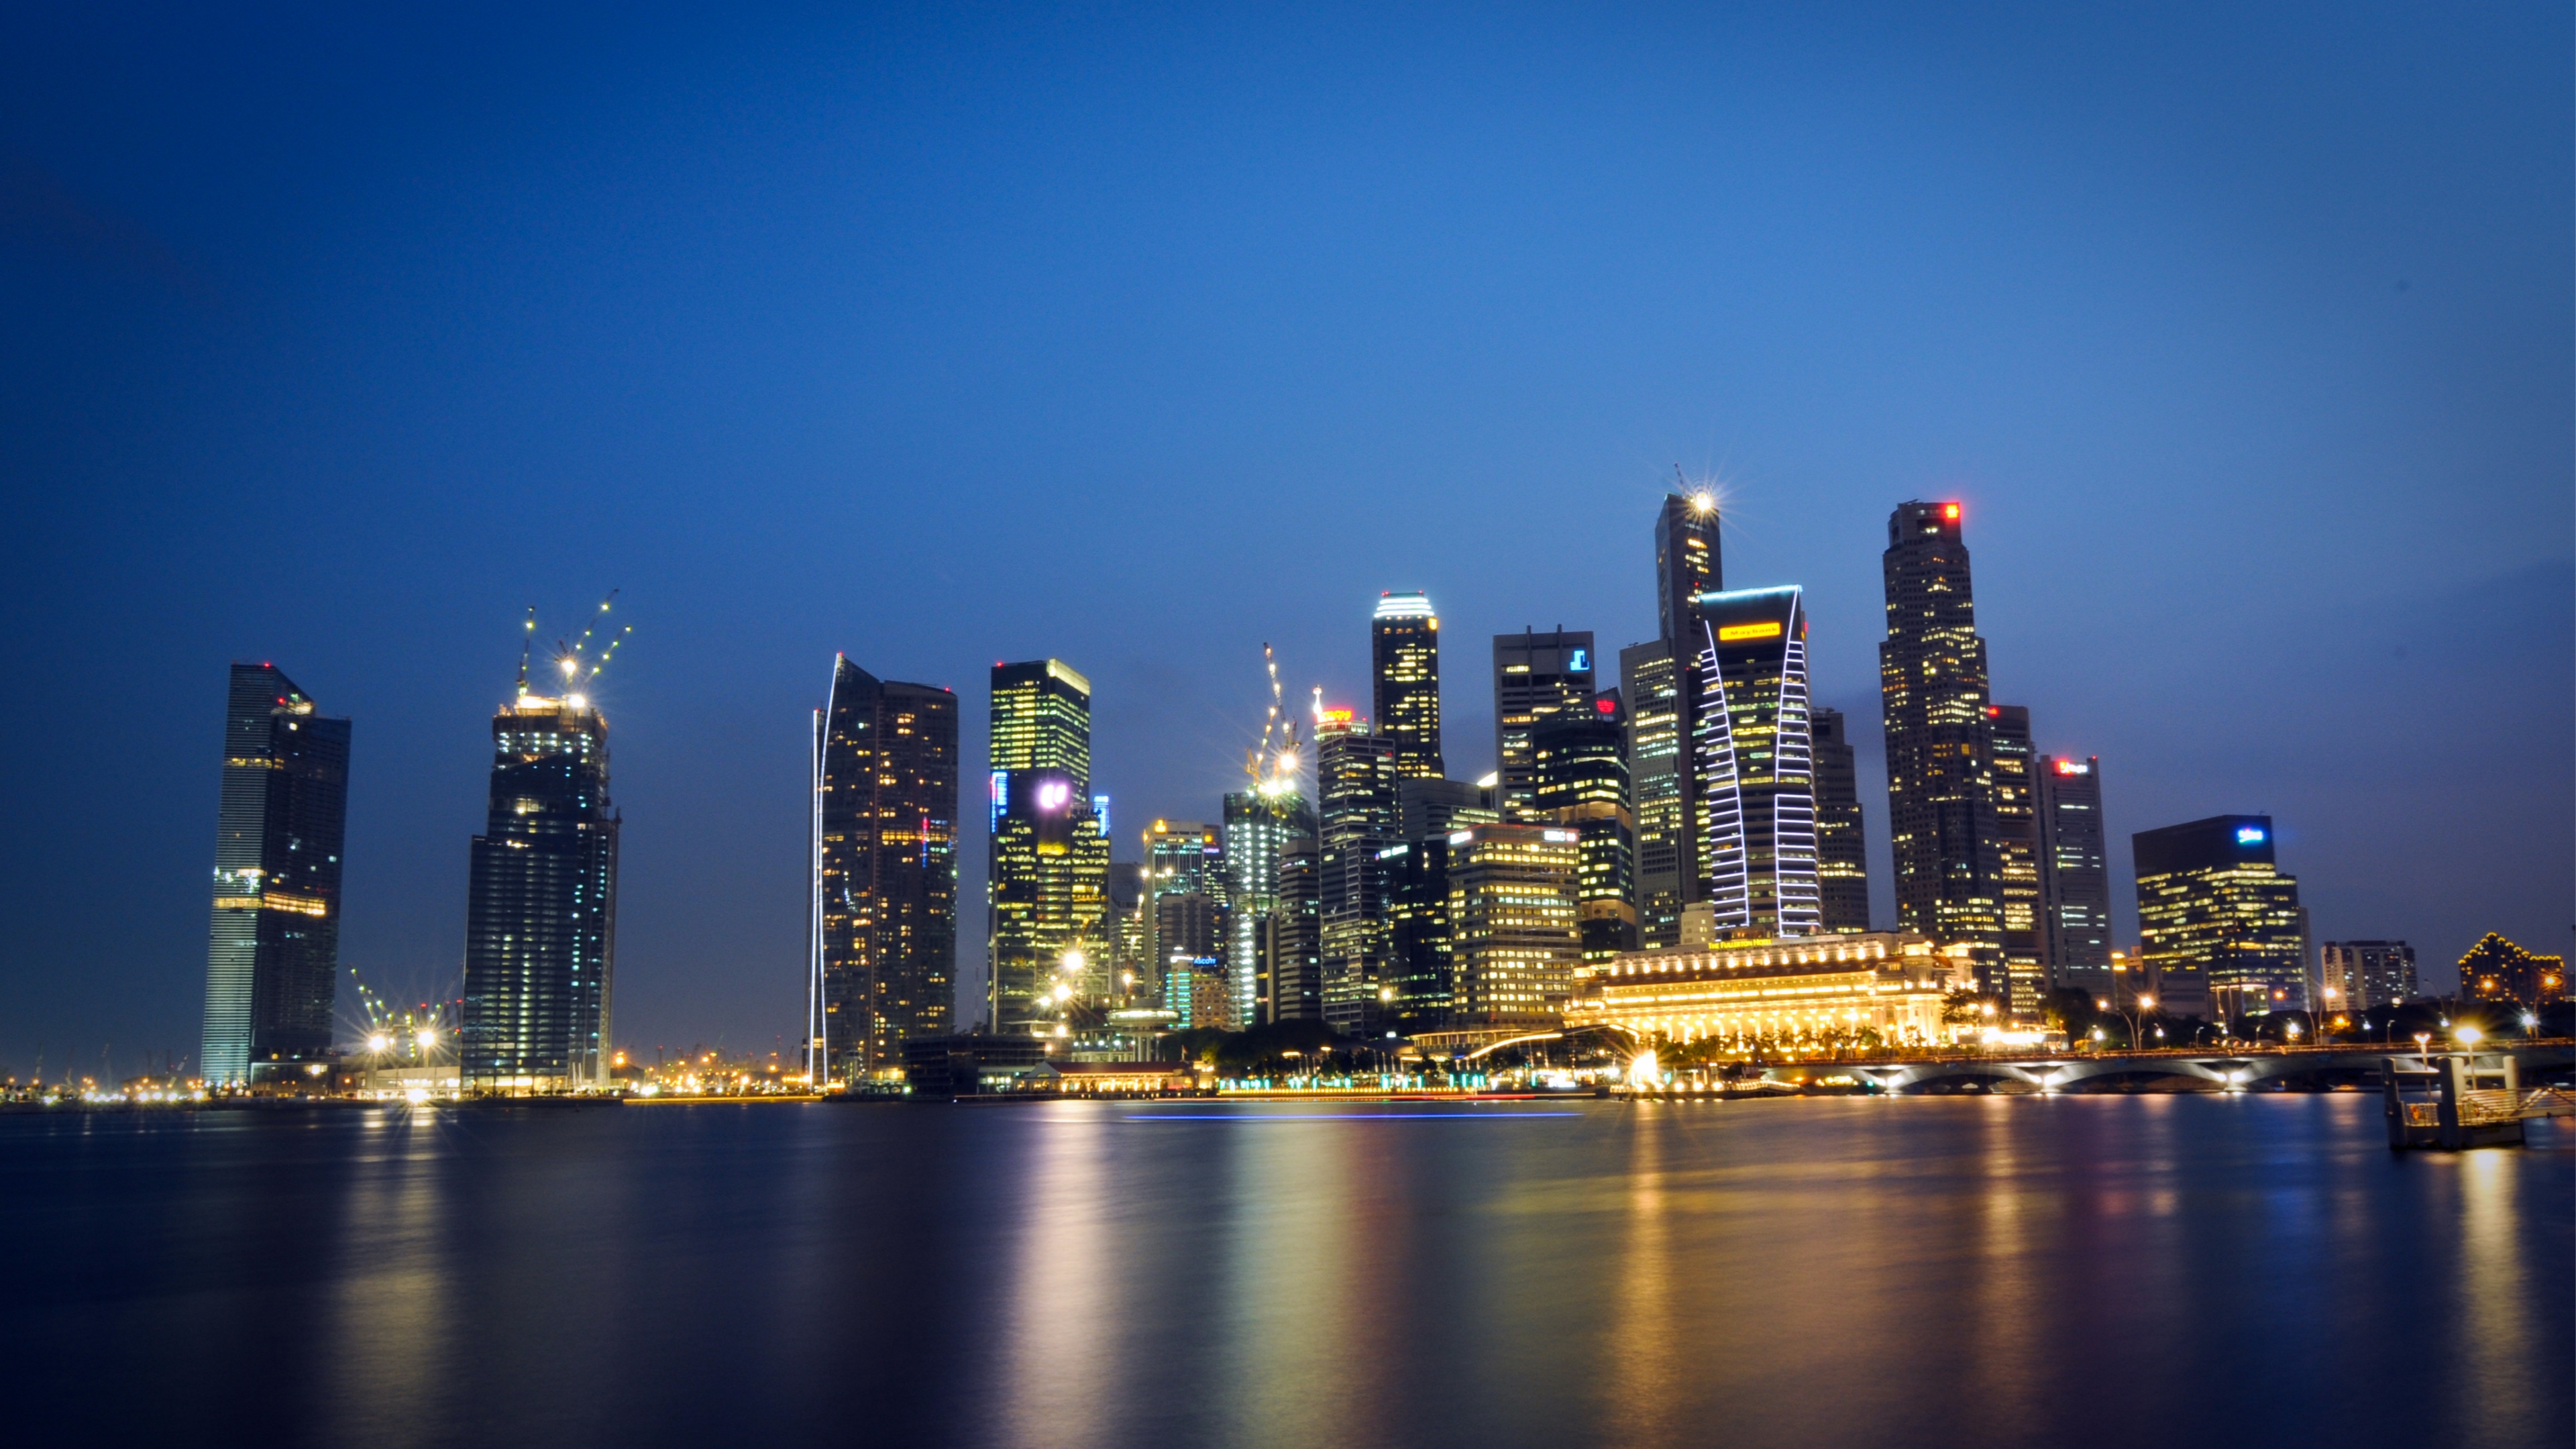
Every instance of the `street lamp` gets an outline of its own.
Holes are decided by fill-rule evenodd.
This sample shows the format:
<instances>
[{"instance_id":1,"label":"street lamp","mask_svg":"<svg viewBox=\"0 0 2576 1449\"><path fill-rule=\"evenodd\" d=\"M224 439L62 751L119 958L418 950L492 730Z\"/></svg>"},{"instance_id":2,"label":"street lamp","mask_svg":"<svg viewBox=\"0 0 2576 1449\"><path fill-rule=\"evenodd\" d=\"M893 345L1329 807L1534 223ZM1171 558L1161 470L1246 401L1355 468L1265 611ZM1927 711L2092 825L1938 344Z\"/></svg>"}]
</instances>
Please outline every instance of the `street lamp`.
<instances>
[{"instance_id":1,"label":"street lamp","mask_svg":"<svg viewBox=\"0 0 2576 1449\"><path fill-rule=\"evenodd\" d=\"M2473 1025L2462 1025L2453 1031L2454 1039L2461 1044L2473 1048L2485 1035L2481 1029Z\"/></svg>"}]
</instances>

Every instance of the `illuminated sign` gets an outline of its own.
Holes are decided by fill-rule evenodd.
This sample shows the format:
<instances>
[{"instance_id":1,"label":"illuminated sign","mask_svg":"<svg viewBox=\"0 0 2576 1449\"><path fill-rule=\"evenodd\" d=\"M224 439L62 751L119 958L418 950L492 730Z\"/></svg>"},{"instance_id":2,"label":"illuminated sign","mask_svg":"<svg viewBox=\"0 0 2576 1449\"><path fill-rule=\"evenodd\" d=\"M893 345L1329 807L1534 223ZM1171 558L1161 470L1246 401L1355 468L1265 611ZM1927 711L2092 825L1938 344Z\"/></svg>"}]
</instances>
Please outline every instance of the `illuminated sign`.
<instances>
[{"instance_id":1,"label":"illuminated sign","mask_svg":"<svg viewBox=\"0 0 2576 1449\"><path fill-rule=\"evenodd\" d=\"M1323 724L1350 724L1355 718L1354 710L1347 708L1330 708L1319 711L1318 718Z\"/></svg>"},{"instance_id":2,"label":"illuminated sign","mask_svg":"<svg viewBox=\"0 0 2576 1449\"><path fill-rule=\"evenodd\" d=\"M1616 702L1606 697L1595 699L1595 710L1602 715L1610 715L1615 714L1617 707Z\"/></svg>"},{"instance_id":3,"label":"illuminated sign","mask_svg":"<svg viewBox=\"0 0 2576 1449\"><path fill-rule=\"evenodd\" d=\"M1586 672L1591 669L1588 649L1577 648L1571 651L1568 667L1572 672Z\"/></svg>"},{"instance_id":4,"label":"illuminated sign","mask_svg":"<svg viewBox=\"0 0 2576 1449\"><path fill-rule=\"evenodd\" d=\"M1039 784L1036 794L1036 805L1039 810L1050 813L1063 810L1069 802L1070 788L1068 783L1058 780L1051 780Z\"/></svg>"},{"instance_id":5,"label":"illuminated sign","mask_svg":"<svg viewBox=\"0 0 2576 1449\"><path fill-rule=\"evenodd\" d=\"M2235 833L2237 842L2241 845L2253 845L2262 843L2266 838L2266 832L2262 827L2250 825L2238 827Z\"/></svg>"},{"instance_id":6,"label":"illuminated sign","mask_svg":"<svg viewBox=\"0 0 2576 1449\"><path fill-rule=\"evenodd\" d=\"M1448 838L1450 845L1462 845L1471 842L1473 838L1472 831L1462 830L1451 833Z\"/></svg>"},{"instance_id":7,"label":"illuminated sign","mask_svg":"<svg viewBox=\"0 0 2576 1449\"><path fill-rule=\"evenodd\" d=\"M2062 776L2074 776L2089 775L2090 765L2069 760L2060 760L2055 763L2055 772Z\"/></svg>"},{"instance_id":8,"label":"illuminated sign","mask_svg":"<svg viewBox=\"0 0 2576 1449\"><path fill-rule=\"evenodd\" d=\"M1543 839L1548 842L1555 843L1569 843L1574 842L1578 839L1577 832L1551 829L1543 832Z\"/></svg>"},{"instance_id":9,"label":"illuminated sign","mask_svg":"<svg viewBox=\"0 0 2576 1449\"><path fill-rule=\"evenodd\" d=\"M1775 620L1757 623L1722 626L1717 632L1718 641L1725 642L1781 637L1784 626Z\"/></svg>"},{"instance_id":10,"label":"illuminated sign","mask_svg":"<svg viewBox=\"0 0 2576 1449\"><path fill-rule=\"evenodd\" d=\"M989 830L998 833L999 822L1004 812L1008 788L1008 770L994 770L990 776Z\"/></svg>"},{"instance_id":11,"label":"illuminated sign","mask_svg":"<svg viewBox=\"0 0 2576 1449\"><path fill-rule=\"evenodd\" d=\"M1106 838L1110 833L1110 797L1104 793L1092 796L1092 805L1099 833Z\"/></svg>"}]
</instances>

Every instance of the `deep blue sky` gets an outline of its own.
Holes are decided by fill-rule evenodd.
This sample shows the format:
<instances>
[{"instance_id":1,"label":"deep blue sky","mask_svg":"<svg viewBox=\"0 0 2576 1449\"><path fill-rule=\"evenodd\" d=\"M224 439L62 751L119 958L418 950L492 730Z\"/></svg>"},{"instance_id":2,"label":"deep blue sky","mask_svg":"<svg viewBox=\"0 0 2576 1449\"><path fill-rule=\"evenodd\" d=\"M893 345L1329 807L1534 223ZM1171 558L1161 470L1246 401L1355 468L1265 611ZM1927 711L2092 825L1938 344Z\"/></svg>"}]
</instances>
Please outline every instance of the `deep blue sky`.
<instances>
[{"instance_id":1,"label":"deep blue sky","mask_svg":"<svg viewBox=\"0 0 2576 1449\"><path fill-rule=\"evenodd\" d=\"M2223 811L2270 810L2322 937L2403 936L2443 964L2486 928L2563 950L2575 859L2570 28L2565 6L2029 7L1925 18L1921 7L934 11L900 14L132 7L17 9L0 26L0 469L7 482L5 681L18 745L6 866L18 905L0 949L0 1065L196 1046L225 662L272 658L356 728L344 956L377 976L431 987L454 974L489 738L529 602L554 633L615 586L636 636L603 684L627 829L616 1020L623 1043L792 1044L801 1006L804 721L838 648L882 675L957 686L979 766L985 667L1055 653L1095 679L1100 785L1115 796L1122 857L1149 815L1209 815L1259 721L1265 639L1293 689L1363 696L1367 608L1381 588L1428 588L1445 616L1453 774L1492 767L1487 635L1527 624L1594 628L1605 654L1654 630L1649 520L1674 462L1727 485L1729 582L1808 586L1820 689L1874 745L1883 520L1905 497L1963 498L1998 698L2030 705L2042 747L2103 756L2127 939L2127 832ZM1873 753L1863 795L1882 868L1886 801Z\"/></svg>"}]
</instances>

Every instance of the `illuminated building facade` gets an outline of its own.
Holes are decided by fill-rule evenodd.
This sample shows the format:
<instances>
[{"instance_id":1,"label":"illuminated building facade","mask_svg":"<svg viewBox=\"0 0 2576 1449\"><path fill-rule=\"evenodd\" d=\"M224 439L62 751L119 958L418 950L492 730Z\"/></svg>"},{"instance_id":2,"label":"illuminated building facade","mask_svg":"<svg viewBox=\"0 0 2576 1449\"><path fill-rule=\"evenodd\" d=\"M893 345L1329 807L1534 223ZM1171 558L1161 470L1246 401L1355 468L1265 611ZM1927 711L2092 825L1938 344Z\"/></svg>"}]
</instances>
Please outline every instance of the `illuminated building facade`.
<instances>
[{"instance_id":1,"label":"illuminated building facade","mask_svg":"<svg viewBox=\"0 0 2576 1449\"><path fill-rule=\"evenodd\" d=\"M1380 994L1389 958L1387 877L1378 855L1401 838L1400 782L1394 742L1369 732L1367 721L1353 718L1349 711L1329 711L1317 729L1317 794L1319 823L1323 1018L1339 1032L1376 1034L1381 1011Z\"/></svg>"},{"instance_id":2,"label":"illuminated building facade","mask_svg":"<svg viewBox=\"0 0 2576 1449\"><path fill-rule=\"evenodd\" d=\"M2463 993L2477 1000L2512 1001L2529 1007L2567 1000L2570 994L2564 957L2534 954L2496 933L2487 933L2460 959L2459 972Z\"/></svg>"},{"instance_id":3,"label":"illuminated building facade","mask_svg":"<svg viewBox=\"0 0 2576 1449\"><path fill-rule=\"evenodd\" d=\"M329 1054L333 1037L350 721L317 715L313 701L273 665L235 663L229 675L201 1057L203 1079L214 1085L236 1085L270 1077L297 1076Z\"/></svg>"},{"instance_id":4,"label":"illuminated building facade","mask_svg":"<svg viewBox=\"0 0 2576 1449\"><path fill-rule=\"evenodd\" d=\"M1702 595L1694 606L1698 665L1692 681L1696 730L1693 749L1700 885L1695 899L1708 905L1713 930L1796 937L1822 929L1806 656L1806 623L1799 589L1787 587Z\"/></svg>"},{"instance_id":5,"label":"illuminated building facade","mask_svg":"<svg viewBox=\"0 0 2576 1449\"><path fill-rule=\"evenodd\" d=\"M2001 945L2007 981L2008 1009L2018 1021L2037 1022L2046 986L2036 769L2028 709L2022 706L1988 705L1987 710L1996 832Z\"/></svg>"},{"instance_id":6,"label":"illuminated building facade","mask_svg":"<svg viewBox=\"0 0 2576 1449\"><path fill-rule=\"evenodd\" d=\"M2044 756L2037 763L2042 952L2052 986L2079 989L2100 998L2110 986L2112 919L2099 757Z\"/></svg>"},{"instance_id":7,"label":"illuminated building facade","mask_svg":"<svg viewBox=\"0 0 2576 1449\"><path fill-rule=\"evenodd\" d=\"M836 656L827 702L813 718L810 936L812 941L809 1037L817 1080L853 1081L876 1072L895 1077L903 1071L905 1040L951 1032L956 926L956 823L959 799L958 710L954 693L934 686L881 681L843 656Z\"/></svg>"},{"instance_id":8,"label":"illuminated building facade","mask_svg":"<svg viewBox=\"0 0 2576 1449\"><path fill-rule=\"evenodd\" d=\"M1196 896L1206 903L1201 909L1212 931L1221 930L1216 918L1221 914L1226 887L1220 829L1201 822L1157 819L1141 834L1148 903L1146 914L1149 933L1145 955L1158 976L1176 952L1191 956L1219 954L1218 935L1204 941L1175 939L1164 925L1163 898L1173 896Z\"/></svg>"},{"instance_id":9,"label":"illuminated building facade","mask_svg":"<svg viewBox=\"0 0 2576 1449\"><path fill-rule=\"evenodd\" d=\"M1659 901L1640 901L1647 939L1678 941L1680 908L1699 900L1707 872L1699 854L1702 845L1699 762L1694 745L1700 730L1698 685L1704 641L1695 610L1701 595L1724 592L1720 505L1711 489L1665 496L1654 529L1659 637L1666 654L1672 698L1673 801L1669 839L1673 857L1669 917ZM1632 687L1623 677L1625 699L1650 734L1660 731L1654 688ZM1643 741L1631 758L1651 772L1660 756L1654 741ZM1662 829L1660 812L1650 812L1640 825L1651 834ZM1659 889L1665 877L1656 871L1647 890Z\"/></svg>"},{"instance_id":10,"label":"illuminated building facade","mask_svg":"<svg viewBox=\"0 0 2576 1449\"><path fill-rule=\"evenodd\" d=\"M495 715L487 829L471 845L461 1053L465 1089L564 1090L606 1085L609 1078L619 818L610 801L607 729L603 715L578 692L554 698L522 692Z\"/></svg>"},{"instance_id":11,"label":"illuminated building facade","mask_svg":"<svg viewBox=\"0 0 2576 1449\"><path fill-rule=\"evenodd\" d=\"M1436 834L1387 847L1379 856L1388 884L1389 967L1384 987L1389 996L1387 1025L1408 1035L1448 1026L1454 993L1447 871L1449 847L1447 834Z\"/></svg>"},{"instance_id":12,"label":"illuminated building facade","mask_svg":"<svg viewBox=\"0 0 2576 1449\"><path fill-rule=\"evenodd\" d=\"M1810 709L1810 730L1816 802L1817 862L1821 931L1831 934L1866 933L1870 928L1870 896L1863 817L1854 752L1840 711L1818 706Z\"/></svg>"},{"instance_id":13,"label":"illuminated building facade","mask_svg":"<svg viewBox=\"0 0 2576 1449\"><path fill-rule=\"evenodd\" d=\"M1943 1010L1947 994L1974 981L1966 961L1938 953L1932 942L1916 933L1825 934L1789 939L1746 938L1632 953L1584 966L1564 1020L1568 1028L1608 1026L1640 1039L1686 1043L1712 1039L1743 1048L1809 1042L1819 1044L1920 1045L1944 1041Z\"/></svg>"},{"instance_id":14,"label":"illuminated building facade","mask_svg":"<svg viewBox=\"0 0 2576 1449\"><path fill-rule=\"evenodd\" d=\"M1490 824L1453 831L1447 840L1447 911L1451 942L1452 1028L1553 1024L1571 993L1574 969L1580 962L1579 910L1574 891L1580 852L1575 831L1534 825Z\"/></svg>"},{"instance_id":15,"label":"illuminated building facade","mask_svg":"<svg viewBox=\"0 0 2576 1449\"><path fill-rule=\"evenodd\" d=\"M1321 1020L1324 1014L1320 919L1321 891L1320 849L1313 833L1294 833L1281 840L1275 903L1263 920L1257 966L1262 1021Z\"/></svg>"},{"instance_id":16,"label":"illuminated building facade","mask_svg":"<svg viewBox=\"0 0 2576 1449\"><path fill-rule=\"evenodd\" d=\"M2355 1010L2404 1003L2420 996L2415 954L2408 942L2392 940L2363 940L2323 943L2320 961L2322 982L2317 1004L2320 1011ZM2465 970L2462 981L2474 991L2475 982Z\"/></svg>"},{"instance_id":17,"label":"illuminated building facade","mask_svg":"<svg viewBox=\"0 0 2576 1449\"><path fill-rule=\"evenodd\" d=\"M1531 732L1535 792L1531 805L1542 821L1576 832L1579 862L1575 881L1581 958L1593 962L1638 947L1637 910L1635 903L1635 829L1627 757L1628 723L1616 689L1600 694L1582 708L1539 720Z\"/></svg>"},{"instance_id":18,"label":"illuminated building facade","mask_svg":"<svg viewBox=\"0 0 2576 1449\"><path fill-rule=\"evenodd\" d=\"M1090 687L1087 678L1058 659L995 664L990 679L990 772L988 782L988 976L986 1019L990 1030L1006 1034L1053 1034L1064 1025L1065 1007L1110 955L1107 891L1110 843L1099 805L1090 792Z\"/></svg>"},{"instance_id":19,"label":"illuminated building facade","mask_svg":"<svg viewBox=\"0 0 2576 1449\"><path fill-rule=\"evenodd\" d=\"M1883 567L1888 632L1880 650L1891 834L1899 926L1946 944L1966 944L1979 970L1979 989L2001 997L2010 994L2003 961L2000 869L1986 710L1989 690L1985 643L1975 630L1969 554L1963 543L1959 503L1908 501L1891 514Z\"/></svg>"},{"instance_id":20,"label":"illuminated building facade","mask_svg":"<svg viewBox=\"0 0 2576 1449\"><path fill-rule=\"evenodd\" d=\"M1405 778L1439 778L1444 776L1440 713L1438 620L1426 595L1416 592L1381 594L1372 619L1372 713L1377 733L1395 744L1398 773Z\"/></svg>"},{"instance_id":21,"label":"illuminated building facade","mask_svg":"<svg viewBox=\"0 0 2576 1449\"><path fill-rule=\"evenodd\" d=\"M1661 639L1621 650L1621 694L1629 719L1629 758L1637 844L1635 898L1641 947L1678 944L1687 835L1682 795L1681 694L1672 643Z\"/></svg>"},{"instance_id":22,"label":"illuminated building facade","mask_svg":"<svg viewBox=\"0 0 2576 1449\"><path fill-rule=\"evenodd\" d=\"M2302 925L2295 878L2277 871L2270 818L2230 814L2132 835L2144 961L2150 970L2199 969L2205 973L2216 1008L2237 1017L2303 1008L2307 988Z\"/></svg>"},{"instance_id":23,"label":"illuminated building facade","mask_svg":"<svg viewBox=\"0 0 2576 1449\"><path fill-rule=\"evenodd\" d=\"M1233 975L1231 990L1242 1028L1255 1025L1271 999L1266 954L1276 939L1271 931L1271 917L1282 910L1281 871L1295 841L1310 840L1318 833L1314 814L1290 780L1264 781L1264 788L1227 794L1224 800L1224 862L1227 875L1226 958Z\"/></svg>"},{"instance_id":24,"label":"illuminated building facade","mask_svg":"<svg viewBox=\"0 0 2576 1449\"><path fill-rule=\"evenodd\" d=\"M1498 762L1497 803L1504 820L1526 823L1542 818L1533 801L1539 788L1531 735L1540 722L1589 709L1595 695L1593 635L1588 631L1556 631L1543 635L1527 628L1522 635L1497 634L1492 641Z\"/></svg>"}]
</instances>

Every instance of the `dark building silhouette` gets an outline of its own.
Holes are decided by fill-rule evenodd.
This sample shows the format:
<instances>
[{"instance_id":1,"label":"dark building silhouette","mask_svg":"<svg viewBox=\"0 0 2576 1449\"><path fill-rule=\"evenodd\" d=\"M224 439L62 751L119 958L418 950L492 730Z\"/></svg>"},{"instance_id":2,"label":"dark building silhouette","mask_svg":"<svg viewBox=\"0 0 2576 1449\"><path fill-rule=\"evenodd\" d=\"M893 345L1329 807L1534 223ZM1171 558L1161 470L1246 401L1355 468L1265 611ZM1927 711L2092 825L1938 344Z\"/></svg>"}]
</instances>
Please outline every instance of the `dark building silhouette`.
<instances>
[{"instance_id":1,"label":"dark building silhouette","mask_svg":"<svg viewBox=\"0 0 2576 1449\"><path fill-rule=\"evenodd\" d=\"M607 726L601 713L579 692L550 697L522 692L494 716L487 830L471 843L461 1063L467 1089L570 1090L605 1084L609 1075L619 820L610 801Z\"/></svg>"},{"instance_id":2,"label":"dark building silhouette","mask_svg":"<svg viewBox=\"0 0 2576 1449\"><path fill-rule=\"evenodd\" d=\"M1448 838L1445 832L1390 846L1380 854L1388 878L1390 953L1388 984L1392 1027L1407 1034L1439 1029L1451 1023L1455 982L1449 912Z\"/></svg>"},{"instance_id":3,"label":"dark building silhouette","mask_svg":"<svg viewBox=\"0 0 2576 1449\"><path fill-rule=\"evenodd\" d=\"M1382 594L1372 618L1372 715L1377 733L1394 743L1399 774L1408 778L1441 778L1444 774L1441 733L1438 620L1426 595L1416 592Z\"/></svg>"},{"instance_id":4,"label":"dark building silhouette","mask_svg":"<svg viewBox=\"0 0 2576 1449\"><path fill-rule=\"evenodd\" d=\"M1893 512L1883 562L1887 631L1880 654L1898 927L1970 949L1981 990L2001 996L2009 991L2002 950L2001 883L1989 731L1986 646L1975 630L1969 554L1963 543L1959 503L1908 501Z\"/></svg>"},{"instance_id":5,"label":"dark building silhouette","mask_svg":"<svg viewBox=\"0 0 2576 1449\"><path fill-rule=\"evenodd\" d=\"M1704 640L1696 619L1697 600L1704 594L1724 591L1721 539L1721 510L1713 492L1706 489L1665 496L1654 529L1659 637L1669 656L1671 758L1670 807L1657 803L1662 787L1652 779L1662 747L1658 684L1653 666L1647 661L1640 680L1622 679L1626 702L1644 734L1631 756L1647 772L1638 778L1650 788L1640 826L1651 851L1660 860L1667 827L1673 861L1671 918L1664 920L1660 901L1640 903L1651 938L1677 944L1680 907L1698 901L1707 872L1699 856L1707 822L1699 805L1699 764L1693 745L1699 734L1698 702ZM1661 891L1665 877L1657 870L1651 890Z\"/></svg>"},{"instance_id":6,"label":"dark building silhouette","mask_svg":"<svg viewBox=\"0 0 2576 1449\"><path fill-rule=\"evenodd\" d=\"M1823 931L1830 933L1861 933L1870 930L1870 896L1863 815L1854 754L1843 714L1831 708L1812 707L1810 717L1816 808L1819 895Z\"/></svg>"},{"instance_id":7,"label":"dark building silhouette","mask_svg":"<svg viewBox=\"0 0 2576 1449\"><path fill-rule=\"evenodd\" d=\"M1539 821L1576 833L1578 848L1575 884L1581 959L1592 963L1638 947L1638 925L1635 895L1635 827L1627 755L1628 721L1616 689L1599 694L1582 708L1540 719L1532 728L1533 813Z\"/></svg>"},{"instance_id":8,"label":"dark building silhouette","mask_svg":"<svg viewBox=\"0 0 2576 1449\"><path fill-rule=\"evenodd\" d=\"M826 706L814 714L812 893L812 1065L824 1078L848 1082L868 1076L900 1077L906 1040L951 1032L956 934L956 826L959 798L957 701L952 691L927 685L881 681L843 656L837 656Z\"/></svg>"},{"instance_id":9,"label":"dark building silhouette","mask_svg":"<svg viewBox=\"0 0 2576 1449\"><path fill-rule=\"evenodd\" d=\"M1262 1022L1323 1019L1324 1010L1320 923L1322 873L1320 848L1309 816L1304 831L1286 836L1280 844L1275 901L1263 918L1258 964Z\"/></svg>"},{"instance_id":10,"label":"dark building silhouette","mask_svg":"<svg viewBox=\"0 0 2576 1449\"><path fill-rule=\"evenodd\" d=\"M1388 960L1387 883L1378 853L1402 838L1396 745L1344 711L1329 712L1317 729L1317 793L1319 829L1323 1016L1337 1031L1375 1034L1381 1013L1380 994Z\"/></svg>"},{"instance_id":11,"label":"dark building silhouette","mask_svg":"<svg viewBox=\"0 0 2576 1449\"><path fill-rule=\"evenodd\" d=\"M1461 826L1499 821L1493 790L1470 782L1438 778L1405 778L1398 783L1400 838L1409 840L1444 834Z\"/></svg>"},{"instance_id":12,"label":"dark building silhouette","mask_svg":"<svg viewBox=\"0 0 2576 1449\"><path fill-rule=\"evenodd\" d=\"M2111 901L2099 757L2046 756L2037 763L2042 953L2052 986L2080 989L2098 998L2111 994Z\"/></svg>"},{"instance_id":13,"label":"dark building silhouette","mask_svg":"<svg viewBox=\"0 0 2576 1449\"><path fill-rule=\"evenodd\" d=\"M230 668L209 943L201 1074L210 1084L233 1085L270 1077L297 1076L329 1054L332 1044L351 722L317 715L314 702L272 664L235 664Z\"/></svg>"},{"instance_id":14,"label":"dark building silhouette","mask_svg":"<svg viewBox=\"0 0 2576 1449\"><path fill-rule=\"evenodd\" d=\"M1531 734L1540 723L1555 717L1588 709L1595 695L1593 635L1588 631L1554 631L1542 635L1527 627L1521 635L1497 634L1492 640L1497 753L1497 803L1504 820L1526 822L1541 818L1533 803L1538 786Z\"/></svg>"},{"instance_id":15,"label":"dark building silhouette","mask_svg":"<svg viewBox=\"0 0 2576 1449\"><path fill-rule=\"evenodd\" d=\"M1624 648L1620 654L1621 692L1629 722L1628 752L1637 840L1635 898L1641 947L1658 948L1678 945L1687 831L1682 795L1681 673L1675 666L1672 642L1657 640Z\"/></svg>"}]
</instances>

